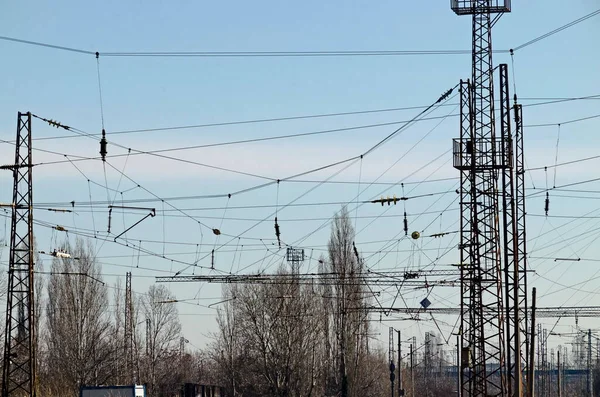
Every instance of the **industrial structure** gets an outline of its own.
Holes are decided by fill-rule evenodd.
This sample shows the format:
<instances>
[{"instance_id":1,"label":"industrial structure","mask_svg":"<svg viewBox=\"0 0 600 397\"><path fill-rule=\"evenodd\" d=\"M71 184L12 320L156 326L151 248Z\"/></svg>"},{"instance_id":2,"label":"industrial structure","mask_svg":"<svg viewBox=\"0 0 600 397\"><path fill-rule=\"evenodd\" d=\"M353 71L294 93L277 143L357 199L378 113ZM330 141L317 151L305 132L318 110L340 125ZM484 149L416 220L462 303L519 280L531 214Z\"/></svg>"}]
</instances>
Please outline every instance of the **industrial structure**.
<instances>
[{"instance_id":1,"label":"industrial structure","mask_svg":"<svg viewBox=\"0 0 600 397\"><path fill-rule=\"evenodd\" d=\"M34 292L34 257L32 173L31 140L31 113L18 113L15 157L14 164L2 166L2 169L12 170L14 179L12 201L11 230L8 277L8 286L3 368L2 396L35 396L35 378L36 374Z\"/></svg>"},{"instance_id":2,"label":"industrial structure","mask_svg":"<svg viewBox=\"0 0 600 397\"><path fill-rule=\"evenodd\" d=\"M126 367L125 374L127 383L135 382L134 375L134 370L133 351L134 347L133 312L132 291L131 284L131 272L127 272L126 275L125 302L125 312L124 335L124 354Z\"/></svg>"},{"instance_id":3,"label":"industrial structure","mask_svg":"<svg viewBox=\"0 0 600 397\"><path fill-rule=\"evenodd\" d=\"M343 319L350 312L407 314L410 320L420 321L425 316L448 315L459 316L456 351L444 351L435 334L427 331L420 351L413 336L404 357L400 331L389 328L389 375L391 396L415 395L415 373L419 367L421 379L437 381L442 378L454 387L459 397L534 397L534 382L541 395L568 395L570 385L585 388L589 396L593 394L593 360L595 343L596 365L600 369L600 338L578 328L574 338L571 362L566 348L548 349L548 336L557 334L535 325L535 318L600 317L600 306L573 306L535 307L535 293L528 299L524 152L522 110L515 92L510 93L508 64L493 65L492 28L502 15L511 11L511 0L451 0L451 9L458 15L470 15L472 19L472 68L470 78L459 82L459 137L453 140L453 165L459 172L460 239L458 263L442 265L432 260L437 267L388 271L362 270L345 279L335 272L303 272L305 248L288 246L282 242L278 219L275 215L275 232L278 248L286 247L285 259L291 268L291 273L215 274L215 247L210 252L211 272L205 275L175 273L155 278L157 283L186 282L342 286L395 287L400 296L406 286L429 291L431 287L460 287L459 307L432 307L427 297L421 301L421 307L394 307L395 298L390 307L368 305L341 310ZM11 208L10 245L3 367L2 397L36 396L36 321L34 287L34 264L32 149L31 113L18 113L14 163L0 167L13 173L13 190ZM118 379L127 384L127 393L142 393L134 384L142 379L136 334L136 326L145 323L145 353L148 363L155 358L152 333L157 326L150 318L136 324L132 292L132 272L126 272L125 292L124 321L123 340L119 333L117 350L124 353L122 363L117 362ZM181 390L182 395L222 396L224 388L186 383ZM112 205L109 196L107 237L111 232L112 209L144 210L150 213L112 239L113 243L143 220L156 215L156 209ZM345 365L345 331L339 339L341 395L345 397L348 390ZM366 201L383 205L408 200L402 195ZM408 218L404 208L404 235L418 241L421 231L408 232ZM100 154L104 164L107 156L106 133L103 127ZM187 339L180 336L178 358L185 356ZM55 258L72 258L60 249L52 254ZM90 395L99 395L101 387L89 387ZM357 262L362 264L356 245L351 241ZM188 266L198 266L200 248L196 244L196 261ZM142 251L142 239L137 251L153 255L152 250ZM450 89L435 104L448 99ZM221 235L221 229L212 229L214 235ZM163 260L165 242L163 225ZM334 299L348 299L341 294ZM60 273L89 276L83 273ZM171 300L158 303L176 303Z\"/></svg>"},{"instance_id":4,"label":"industrial structure","mask_svg":"<svg viewBox=\"0 0 600 397\"><path fill-rule=\"evenodd\" d=\"M451 7L457 15L472 15L472 73L470 81L460 81L460 138L454 140L454 166L460 171L461 185L460 191L461 227L460 255L461 271L461 388L462 395L475 396L522 396L524 387L522 349L526 348L527 339L521 330L527 328L526 267L524 186L522 161L523 149L519 107L517 129L517 154L513 149L511 112L507 64L500 65L500 117L501 135L497 137L494 104L494 66L492 60L492 27L503 14L511 10L510 0L491 0L468 1L452 0ZM503 233L499 233L501 220ZM515 157L517 169L515 177Z\"/></svg>"}]
</instances>

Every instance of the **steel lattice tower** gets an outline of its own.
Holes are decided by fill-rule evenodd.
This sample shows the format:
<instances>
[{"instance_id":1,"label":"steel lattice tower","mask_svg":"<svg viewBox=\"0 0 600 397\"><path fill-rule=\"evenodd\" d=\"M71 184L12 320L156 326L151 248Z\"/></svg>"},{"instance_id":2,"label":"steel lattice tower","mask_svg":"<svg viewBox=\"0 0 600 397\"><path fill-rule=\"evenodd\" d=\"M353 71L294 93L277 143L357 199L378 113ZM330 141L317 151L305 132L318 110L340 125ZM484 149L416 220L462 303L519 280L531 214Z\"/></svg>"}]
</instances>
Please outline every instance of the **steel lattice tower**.
<instances>
[{"instance_id":1,"label":"steel lattice tower","mask_svg":"<svg viewBox=\"0 0 600 397\"><path fill-rule=\"evenodd\" d=\"M522 168L515 170L515 156L511 123L511 111L509 89L508 64L499 64L500 82L500 103L502 155L503 166L502 180L503 240L505 287L506 321L507 326L506 331L508 390L510 396L521 397L525 389L524 376L524 371L527 366L527 360L523 361L527 354L527 337L521 331L526 328L526 273L524 267L525 247L524 249L525 214L517 208L517 203L524 207L524 171L522 162L516 161ZM522 138L520 132L521 125L517 123L517 136L520 140L519 153L522 161ZM521 182L516 174L521 171Z\"/></svg>"},{"instance_id":2,"label":"steel lattice tower","mask_svg":"<svg viewBox=\"0 0 600 397\"><path fill-rule=\"evenodd\" d=\"M133 306L132 297L131 276L131 272L126 272L126 279L125 302L125 313L124 336L124 345L126 364L126 382L130 383L133 382L134 375L133 354Z\"/></svg>"},{"instance_id":3,"label":"steel lattice tower","mask_svg":"<svg viewBox=\"0 0 600 397\"><path fill-rule=\"evenodd\" d=\"M523 139L522 108L520 104L515 104L514 109L515 131L515 177L516 185L515 190L516 216L515 220L517 229L517 233L516 237L518 257L517 256L518 282L516 294L518 301L520 328L523 337L520 341L522 352L526 352L523 356L523 360L525 367L521 369L524 371L529 367L529 343L530 321L528 309L527 288L527 259L526 234L525 182L524 144Z\"/></svg>"},{"instance_id":4,"label":"steel lattice tower","mask_svg":"<svg viewBox=\"0 0 600 397\"><path fill-rule=\"evenodd\" d=\"M506 396L508 392L506 374L502 271L500 251L498 177L506 162L502 157L501 142L496 138L495 129L491 28L496 20L492 20L492 14L500 15L510 10L510 2L497 0L451 0L451 8L459 15L472 15L472 74L470 83L461 82L461 137L454 142L454 166L461 171L461 238L460 249L462 274L461 279L461 348L462 356L461 387L463 396Z\"/></svg>"},{"instance_id":5,"label":"steel lattice tower","mask_svg":"<svg viewBox=\"0 0 600 397\"><path fill-rule=\"evenodd\" d=\"M15 163L1 168L13 170L14 181L12 206L10 251L8 277L8 287L4 352L2 396L36 396L35 388L34 299L33 215L31 137L31 113L18 113L15 159Z\"/></svg>"}]
</instances>

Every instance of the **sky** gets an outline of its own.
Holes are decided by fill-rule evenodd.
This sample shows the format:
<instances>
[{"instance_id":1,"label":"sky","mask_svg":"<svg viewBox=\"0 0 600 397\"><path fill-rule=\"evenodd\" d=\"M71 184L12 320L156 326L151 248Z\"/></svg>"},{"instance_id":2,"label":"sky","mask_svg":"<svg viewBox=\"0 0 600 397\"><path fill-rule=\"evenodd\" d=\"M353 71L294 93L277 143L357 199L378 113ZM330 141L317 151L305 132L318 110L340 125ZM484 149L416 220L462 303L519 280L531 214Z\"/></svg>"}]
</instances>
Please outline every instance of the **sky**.
<instances>
[{"instance_id":1,"label":"sky","mask_svg":"<svg viewBox=\"0 0 600 397\"><path fill-rule=\"evenodd\" d=\"M106 281L112 285L131 270L135 293L144 293L157 276L174 274L210 274L272 272L283 262L284 250L278 250L273 225L277 214L284 243L305 249L304 271L316 271L318 257L325 255L331 217L346 203L357 231L356 244L370 270L441 268L457 262L458 204L456 194L458 171L452 168L451 139L459 135L456 92L428 115L436 119L415 123L376 150L358 159L287 181L282 179L361 155L423 109L389 110L429 105L471 73L471 54L449 55L303 57L117 57L103 54L114 52L209 51L309 51L470 50L471 46L471 18L455 16L447 2L409 2L389 1L323 2L310 0L295 4L276 1L168 2L33 2L27 7L7 3L0 17L0 36L46 43L101 53L98 59L91 55L0 40L4 63L0 63L0 140L14 141L16 112L30 112L96 136L104 127L109 134L109 159L104 167L99 160L73 161L98 155L99 141L33 120L33 138L62 138L34 140L34 170L34 202L41 207L66 208L75 200L76 213L35 212L35 219L72 230L67 235L36 224L35 233L41 250L49 250L79 234L96 235L95 248ZM552 99L600 95L600 58L594 49L600 36L600 17L595 17L510 54L494 53L494 64L509 63L511 96L515 89L524 108L527 175L528 246L533 274L529 287L538 287L538 306L591 305L600 294L597 240L600 212L597 206L598 182L580 183L597 177L598 159L543 170L547 166L597 156L599 118L566 123L599 114L600 98L539 105ZM512 13L504 15L493 29L494 49L506 51L598 9L598 1L512 1ZM206 346L216 328L214 317L221 293L219 284L168 284L169 289L186 303L177 303L185 336L195 348ZM421 339L425 331L439 331L430 318L406 322L406 316L383 316L375 322L374 342L386 347L388 325ZM437 287L402 291L407 305L415 308L426 295L436 307L458 306L457 288ZM114 244L113 238L146 215L146 211L113 212L112 235L107 239L108 202L118 205L122 200L160 199L133 205L154 208L158 216L144 220ZM159 157L138 153L274 136L322 132L286 139L162 152ZM207 126L211 124L384 109L388 111L338 116ZM404 237L401 213L408 212L410 229L426 235L449 231L448 236L412 241ZM539 320L549 329L570 333L576 324L574 318ZM391 195L417 197L392 207L358 203ZM0 174L0 202L11 202L12 180L7 172ZM445 340L454 330L454 318L441 316L438 322ZM112 134L116 132L202 124L199 128ZM0 142L2 163L13 161L14 145ZM394 288L381 288L381 303L390 305L395 294ZM545 191L552 186L549 216L544 216ZM599 325L589 319L578 319L577 326L596 329ZM269 182L268 186L242 193L237 192ZM558 261L554 258L583 258L580 262ZM566 340L553 336L552 345L564 344ZM212 249L216 250L214 270L210 270ZM0 238L9 236L6 221ZM221 236L213 235L211 228L221 229ZM89 201L100 202L90 210Z\"/></svg>"}]
</instances>

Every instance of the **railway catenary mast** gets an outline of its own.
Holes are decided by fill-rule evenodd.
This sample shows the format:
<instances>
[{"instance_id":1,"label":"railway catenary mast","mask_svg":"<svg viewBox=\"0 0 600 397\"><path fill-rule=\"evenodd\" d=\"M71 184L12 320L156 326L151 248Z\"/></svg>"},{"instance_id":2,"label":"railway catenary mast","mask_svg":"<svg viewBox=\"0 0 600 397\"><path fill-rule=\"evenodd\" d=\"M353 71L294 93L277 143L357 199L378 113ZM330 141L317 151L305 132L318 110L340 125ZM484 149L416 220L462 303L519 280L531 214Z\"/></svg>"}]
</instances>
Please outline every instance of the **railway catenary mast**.
<instances>
[{"instance_id":1,"label":"railway catenary mast","mask_svg":"<svg viewBox=\"0 0 600 397\"><path fill-rule=\"evenodd\" d=\"M34 288L33 221L32 164L31 113L18 113L15 159L14 163L0 168L12 170L14 179L12 203L11 230L8 277L8 284L3 370L2 397L19 396L36 396L35 369L35 341Z\"/></svg>"},{"instance_id":2,"label":"railway catenary mast","mask_svg":"<svg viewBox=\"0 0 600 397\"><path fill-rule=\"evenodd\" d=\"M454 141L454 165L460 172L461 239L460 244L461 276L461 374L462 396L512 396L511 371L507 368L506 355L505 332L503 276L501 257L501 239L499 231L499 199L498 178L507 163L502 140L495 137L494 96L491 29L493 25L503 13L510 11L510 0L451 0L451 8L457 15L472 15L472 71L471 80L460 84L461 118L460 137ZM514 382L516 395L520 396L520 382Z\"/></svg>"}]
</instances>

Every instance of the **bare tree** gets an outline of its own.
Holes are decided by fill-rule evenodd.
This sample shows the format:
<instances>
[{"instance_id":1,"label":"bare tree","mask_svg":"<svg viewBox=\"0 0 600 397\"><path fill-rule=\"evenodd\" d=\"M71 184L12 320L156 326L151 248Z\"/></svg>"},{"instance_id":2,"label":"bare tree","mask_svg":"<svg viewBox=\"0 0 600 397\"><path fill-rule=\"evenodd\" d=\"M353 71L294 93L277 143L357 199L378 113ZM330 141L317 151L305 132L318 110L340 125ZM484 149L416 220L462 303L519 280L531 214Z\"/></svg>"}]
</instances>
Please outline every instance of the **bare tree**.
<instances>
[{"instance_id":1,"label":"bare tree","mask_svg":"<svg viewBox=\"0 0 600 397\"><path fill-rule=\"evenodd\" d=\"M241 328L240 323L234 314L235 308L233 302L236 298L237 289L237 285L229 285L223 287L222 295L224 304L219 307L217 314L217 320L219 331L214 337L214 341L210 351L210 357L215 364L216 372L216 378L219 383L227 387L228 394L234 397L238 395L239 371L239 358L241 350Z\"/></svg>"},{"instance_id":2,"label":"bare tree","mask_svg":"<svg viewBox=\"0 0 600 397\"><path fill-rule=\"evenodd\" d=\"M354 242L354 229L351 223L347 209L343 207L335 217L333 223L328 248L329 259L326 268L335 276L336 280L331 289L333 304L333 326L337 351L334 359L338 372L336 383L343 397L365 395L364 385L370 383L362 379L368 372L364 371L363 364L368 352L368 314L366 307L368 300L368 293L367 286L362 277L364 266Z\"/></svg>"},{"instance_id":3,"label":"bare tree","mask_svg":"<svg viewBox=\"0 0 600 397\"><path fill-rule=\"evenodd\" d=\"M178 354L177 343L181 335L181 325L178 316L178 312L176 307L172 302L175 298L173 294L163 285L152 285L141 300L142 310L145 318L150 320L150 330L148 352L149 383L150 393L153 395L159 391L161 384L169 383L169 378L173 373L173 369L169 363Z\"/></svg>"},{"instance_id":4,"label":"bare tree","mask_svg":"<svg viewBox=\"0 0 600 397\"><path fill-rule=\"evenodd\" d=\"M47 378L48 395L78 395L79 386L105 384L112 374L110 363L112 356L112 347L109 341L111 328L108 313L108 300L106 287L101 280L101 267L95 260L92 245L77 238L74 248L67 246L67 251L71 253L72 258L53 258L51 270L52 275L48 284L47 321Z\"/></svg>"},{"instance_id":5,"label":"bare tree","mask_svg":"<svg viewBox=\"0 0 600 397\"><path fill-rule=\"evenodd\" d=\"M36 273L34 277L34 316L35 320L33 332L34 332L34 348L36 352L35 360L36 378L40 374L42 366L45 360L43 359L45 352L40 341L45 339L46 334L43 322L45 318L42 314L45 300L44 293L44 278L42 277L44 270L44 265L37 250L35 242L34 243L34 268ZM37 382L36 388L39 388L39 382Z\"/></svg>"},{"instance_id":6,"label":"bare tree","mask_svg":"<svg viewBox=\"0 0 600 397\"><path fill-rule=\"evenodd\" d=\"M388 372L385 354L375 349L371 354L368 348L368 298L370 291L363 280L364 265L354 246L354 232L345 208L334 221L329 247L329 259L321 258L319 268L321 279L308 284L292 269L280 267L277 276L260 284L227 285L223 290L223 302L218 310L218 330L208 351L214 373L211 378L226 388L227 394L233 397L273 396L277 397L368 396L385 396L389 390Z\"/></svg>"},{"instance_id":7,"label":"bare tree","mask_svg":"<svg viewBox=\"0 0 600 397\"><path fill-rule=\"evenodd\" d=\"M255 285L227 286L223 298L225 302L219 309L218 317L219 331L215 336L215 341L211 348L211 357L221 376L218 379L219 384L226 386L229 396L262 396L266 395L279 397L302 396L322 396L324 368L323 357L323 328L319 317L322 310L319 297L313 285L302 284L297 276L289 269L281 267L277 274L286 276L286 282Z\"/></svg>"}]
</instances>

